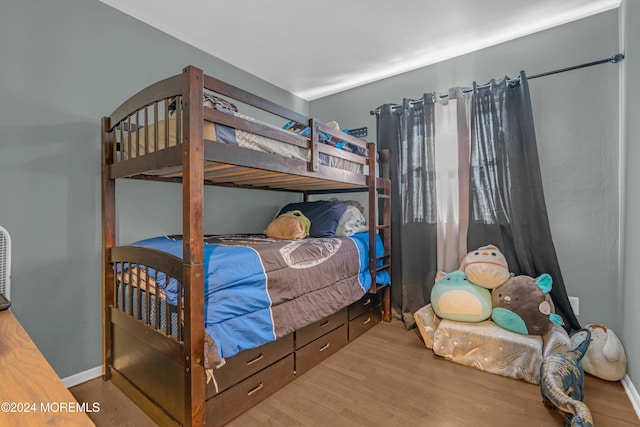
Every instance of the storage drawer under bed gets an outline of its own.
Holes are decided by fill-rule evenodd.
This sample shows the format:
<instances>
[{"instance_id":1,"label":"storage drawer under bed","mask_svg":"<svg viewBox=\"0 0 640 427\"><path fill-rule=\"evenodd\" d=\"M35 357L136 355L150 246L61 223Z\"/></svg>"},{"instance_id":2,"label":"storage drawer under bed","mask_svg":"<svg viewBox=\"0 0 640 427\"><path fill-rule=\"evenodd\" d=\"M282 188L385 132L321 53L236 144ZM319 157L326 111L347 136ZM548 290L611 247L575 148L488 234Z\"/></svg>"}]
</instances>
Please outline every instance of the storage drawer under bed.
<instances>
[{"instance_id":1,"label":"storage drawer under bed","mask_svg":"<svg viewBox=\"0 0 640 427\"><path fill-rule=\"evenodd\" d=\"M298 349L306 345L316 339L332 331L347 322L347 308L345 308L321 320L307 326L295 332L295 348Z\"/></svg>"},{"instance_id":2,"label":"storage drawer under bed","mask_svg":"<svg viewBox=\"0 0 640 427\"><path fill-rule=\"evenodd\" d=\"M295 363L296 375L300 375L306 372L336 352L348 343L348 326L344 323L342 326L295 351Z\"/></svg>"},{"instance_id":3,"label":"storage drawer under bed","mask_svg":"<svg viewBox=\"0 0 640 427\"><path fill-rule=\"evenodd\" d=\"M348 339L351 341L370 329L377 324L382 320L382 313L380 305L377 305L371 310L362 314L356 318L350 321L348 326L349 332Z\"/></svg>"},{"instance_id":4,"label":"storage drawer under bed","mask_svg":"<svg viewBox=\"0 0 640 427\"><path fill-rule=\"evenodd\" d=\"M222 392L235 384L272 364L277 361L292 353L294 348L293 343L293 334L289 334L272 342L263 345L257 348L245 350L232 357L228 358L223 366L213 371L213 381L209 381L207 385L206 397L208 398Z\"/></svg>"},{"instance_id":5,"label":"storage drawer under bed","mask_svg":"<svg viewBox=\"0 0 640 427\"><path fill-rule=\"evenodd\" d=\"M364 313L368 311L381 304L381 300L380 293L376 294L366 293L364 297L357 301L351 304L348 309L349 313L348 317L350 321L354 319Z\"/></svg>"},{"instance_id":6,"label":"storage drawer under bed","mask_svg":"<svg viewBox=\"0 0 640 427\"><path fill-rule=\"evenodd\" d=\"M206 402L206 413L207 425L220 426L225 424L266 398L294 379L294 356L292 354L260 371L216 396Z\"/></svg>"}]
</instances>

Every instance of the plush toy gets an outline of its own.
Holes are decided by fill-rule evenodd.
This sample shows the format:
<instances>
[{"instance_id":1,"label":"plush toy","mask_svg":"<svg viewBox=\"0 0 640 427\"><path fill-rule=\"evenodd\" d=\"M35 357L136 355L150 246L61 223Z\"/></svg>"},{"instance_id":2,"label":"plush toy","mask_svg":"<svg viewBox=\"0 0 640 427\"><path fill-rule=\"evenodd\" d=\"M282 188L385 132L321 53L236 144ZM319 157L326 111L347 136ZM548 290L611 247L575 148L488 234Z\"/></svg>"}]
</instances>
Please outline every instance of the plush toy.
<instances>
[{"instance_id":1,"label":"plush toy","mask_svg":"<svg viewBox=\"0 0 640 427\"><path fill-rule=\"evenodd\" d=\"M309 235L310 221L300 210L293 210L280 215L270 223L265 231L266 237L289 240L296 240L301 239Z\"/></svg>"},{"instance_id":2,"label":"plush toy","mask_svg":"<svg viewBox=\"0 0 640 427\"><path fill-rule=\"evenodd\" d=\"M582 329L572 336L572 343L577 344L568 352L555 352L548 355L543 359L540 372L541 381L540 386L543 403L548 409L556 407L567 414L565 418L564 426L583 427L593 427L592 415L587 405L583 403L583 397L584 373L580 363L587 351L591 335L589 329Z\"/></svg>"},{"instance_id":3,"label":"plush toy","mask_svg":"<svg viewBox=\"0 0 640 427\"><path fill-rule=\"evenodd\" d=\"M340 128L339 124L335 121L330 121L326 123L326 125L336 130L340 130Z\"/></svg>"},{"instance_id":4,"label":"plush toy","mask_svg":"<svg viewBox=\"0 0 640 427\"><path fill-rule=\"evenodd\" d=\"M474 284L481 286L488 289L492 289L504 283L509 279L510 275L506 259L497 247L492 245L489 245L470 252L463 258L460 269L464 271L468 280Z\"/></svg>"},{"instance_id":5,"label":"plush toy","mask_svg":"<svg viewBox=\"0 0 640 427\"><path fill-rule=\"evenodd\" d=\"M612 330L603 325L597 324L589 324L584 327L590 330L591 334L591 342L585 356L581 361L581 365L585 372L605 380L612 381L617 381L622 379L626 374L626 355L622 344ZM574 340L575 334L572 338L572 345Z\"/></svg>"},{"instance_id":6,"label":"plush toy","mask_svg":"<svg viewBox=\"0 0 640 427\"><path fill-rule=\"evenodd\" d=\"M524 275L512 277L502 285L494 289L492 293L492 308L491 318L498 325L508 330L527 335L543 335L552 327L551 323L563 324L562 320L554 311L550 296L547 295L552 287L552 277L545 273L535 279Z\"/></svg>"},{"instance_id":7,"label":"plush toy","mask_svg":"<svg viewBox=\"0 0 640 427\"><path fill-rule=\"evenodd\" d=\"M489 290L473 284L468 281L463 271L457 270L448 274L441 272L437 274L435 283L431 293L431 304L434 311L438 317L455 321L472 322L479 322L488 319L491 313L491 296Z\"/></svg>"}]
</instances>

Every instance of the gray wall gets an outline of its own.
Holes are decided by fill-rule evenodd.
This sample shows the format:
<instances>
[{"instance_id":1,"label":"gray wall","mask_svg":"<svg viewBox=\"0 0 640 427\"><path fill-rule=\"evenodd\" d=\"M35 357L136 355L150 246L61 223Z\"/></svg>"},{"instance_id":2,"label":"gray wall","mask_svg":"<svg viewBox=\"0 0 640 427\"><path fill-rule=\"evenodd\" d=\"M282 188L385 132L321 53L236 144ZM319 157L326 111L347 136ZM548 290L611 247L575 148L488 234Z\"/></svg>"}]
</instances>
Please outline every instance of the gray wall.
<instances>
[{"instance_id":1,"label":"gray wall","mask_svg":"<svg viewBox=\"0 0 640 427\"><path fill-rule=\"evenodd\" d=\"M3 3L0 15L0 208L0 224L9 230L13 239L12 303L15 314L59 375L65 377L101 365L100 219L100 161L99 140L100 118L111 113L127 97L153 82L180 72L184 66L192 64L219 78L303 113L307 111L307 102L252 76L94 0L64 0L53 2L25 0ZM181 198L179 185L124 180L117 183L118 233L121 244L156 235L181 232ZM261 232L280 206L300 196L284 193L210 188L205 193L205 232Z\"/></svg>"},{"instance_id":2,"label":"gray wall","mask_svg":"<svg viewBox=\"0 0 640 427\"><path fill-rule=\"evenodd\" d=\"M640 245L636 240L640 234L640 169L637 164L640 159L640 87L636 80L640 73L640 16L640 2L626 0L622 2L623 20L623 34L625 41L624 86L623 97L625 113L624 118L625 143L623 147L624 153L624 176L623 186L625 206L624 212L623 243L624 252L623 274L624 294L621 302L623 314L623 324L622 339L626 348L628 364L628 373L636 388L640 388L640 335L637 330L640 323L640 311L638 306L640 299L640 286L635 269L640 258Z\"/></svg>"},{"instance_id":3,"label":"gray wall","mask_svg":"<svg viewBox=\"0 0 640 427\"><path fill-rule=\"evenodd\" d=\"M569 294L580 298L580 314L578 318L582 324L603 323L615 331L622 331L621 287L619 277L618 231L619 201L618 190L619 66L606 64L529 81L530 85L546 200L556 250ZM425 92L436 90L444 92L451 86L470 86L474 80L480 83L506 75L515 76L521 68L531 75L609 57L619 51L618 10L608 12L390 78L310 102L309 114L322 120L339 120L341 127L351 128L369 126L369 140L375 141L375 118L368 112L385 102L401 103L403 97L417 99Z\"/></svg>"}]
</instances>

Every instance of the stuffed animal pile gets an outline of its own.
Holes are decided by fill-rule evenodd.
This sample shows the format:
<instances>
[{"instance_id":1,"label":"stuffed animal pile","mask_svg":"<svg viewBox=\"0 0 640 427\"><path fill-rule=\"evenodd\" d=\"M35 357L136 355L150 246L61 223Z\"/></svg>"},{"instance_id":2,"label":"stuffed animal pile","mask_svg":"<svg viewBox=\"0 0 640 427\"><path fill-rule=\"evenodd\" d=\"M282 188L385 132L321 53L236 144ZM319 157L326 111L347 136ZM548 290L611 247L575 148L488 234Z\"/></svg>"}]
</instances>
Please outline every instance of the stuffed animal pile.
<instances>
[{"instance_id":1,"label":"stuffed animal pile","mask_svg":"<svg viewBox=\"0 0 640 427\"><path fill-rule=\"evenodd\" d=\"M442 272L438 273L431 295L431 304L434 312L439 318L467 322L480 322L491 318L498 326L511 331L527 335L545 335L551 328L553 323L562 324L562 320L555 312L549 293L552 287L552 277L545 273L536 278L525 276L514 276L510 273L505 257L496 246L488 245L468 253L463 259L459 270L446 274Z\"/></svg>"},{"instance_id":2,"label":"stuffed animal pile","mask_svg":"<svg viewBox=\"0 0 640 427\"><path fill-rule=\"evenodd\" d=\"M514 276L509 270L506 259L497 247L489 245L470 252L464 257L458 270L449 273L439 272L431 292L431 315L452 321L479 323L489 319L499 327L518 334L548 337L556 335L553 324L562 325L562 320L555 310L550 294L553 284L552 277L546 273L534 278L524 275ZM556 406L569 414L566 419L574 425L592 426L589 410L582 402L582 379L585 372L605 380L618 381L626 376L626 358L624 348L612 330L603 325L589 324L580 332L571 337L572 347L578 350L565 353L555 351L544 357L543 368L540 372L542 391L545 405ZM435 349L435 333L432 331L430 347ZM431 326L434 332L439 320ZM475 366L479 362L475 360L468 366ZM455 330L449 326L448 332Z\"/></svg>"}]
</instances>

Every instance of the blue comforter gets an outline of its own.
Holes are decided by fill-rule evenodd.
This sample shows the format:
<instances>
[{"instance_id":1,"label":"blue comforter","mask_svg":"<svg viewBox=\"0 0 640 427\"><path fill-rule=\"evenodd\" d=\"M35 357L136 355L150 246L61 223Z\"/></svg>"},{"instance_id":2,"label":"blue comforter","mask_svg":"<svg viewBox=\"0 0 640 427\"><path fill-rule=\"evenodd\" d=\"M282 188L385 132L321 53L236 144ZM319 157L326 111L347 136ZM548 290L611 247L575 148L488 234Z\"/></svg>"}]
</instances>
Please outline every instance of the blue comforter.
<instances>
[{"instance_id":1,"label":"blue comforter","mask_svg":"<svg viewBox=\"0 0 640 427\"><path fill-rule=\"evenodd\" d=\"M204 291L205 329L211 339L207 339L206 367L216 367L225 357L230 357L243 350L260 346L325 317L358 300L370 289L371 279L368 269L368 233L359 233L350 237L307 239L290 241L251 236L214 236L205 238L204 255L205 287ZM133 245L157 249L182 258L182 241L179 237L163 236L140 241ZM177 282L173 279L167 284L163 274L157 276L157 285L164 289L167 299L173 306L177 304ZM386 270L377 274L376 281L381 284L391 283ZM385 252L378 236L377 257Z\"/></svg>"}]
</instances>

